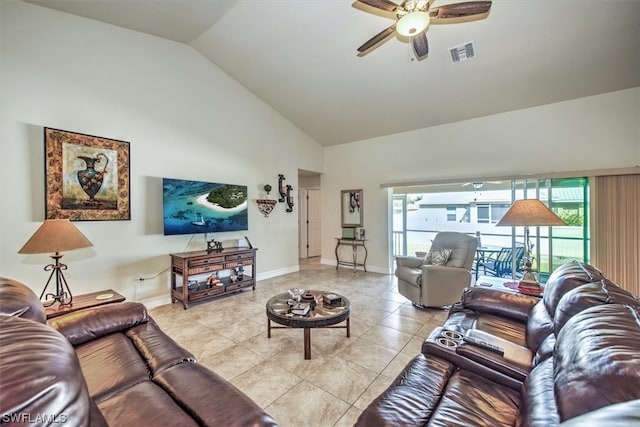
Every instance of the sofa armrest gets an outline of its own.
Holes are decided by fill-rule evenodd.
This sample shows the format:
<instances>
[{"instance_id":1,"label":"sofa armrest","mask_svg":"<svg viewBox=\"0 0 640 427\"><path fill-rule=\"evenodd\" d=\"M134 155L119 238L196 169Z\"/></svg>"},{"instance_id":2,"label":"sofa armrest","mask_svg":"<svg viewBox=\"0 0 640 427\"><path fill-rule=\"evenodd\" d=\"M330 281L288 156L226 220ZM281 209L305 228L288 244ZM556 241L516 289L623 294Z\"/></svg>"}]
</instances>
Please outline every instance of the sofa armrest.
<instances>
[{"instance_id":1,"label":"sofa armrest","mask_svg":"<svg viewBox=\"0 0 640 427\"><path fill-rule=\"evenodd\" d=\"M457 352L457 348L460 346L460 342L454 342L453 345L444 345L441 339L446 338L443 327L437 327L431 333L423 342L421 352L426 356L433 355L450 362L462 369L466 369L493 381L517 391L520 391L522 387L522 380L516 378L512 375L507 374L478 361L467 357ZM451 339L445 339L446 342L452 343Z\"/></svg>"},{"instance_id":2,"label":"sofa armrest","mask_svg":"<svg viewBox=\"0 0 640 427\"><path fill-rule=\"evenodd\" d=\"M541 300L538 298L526 295L476 287L466 288L463 292L460 304L463 308L479 312L487 313L514 319L524 323L527 322L530 310Z\"/></svg>"},{"instance_id":3,"label":"sofa armrest","mask_svg":"<svg viewBox=\"0 0 640 427\"><path fill-rule=\"evenodd\" d=\"M122 302L85 309L74 312L54 318L48 321L49 325L60 332L70 341L73 346L77 346L84 343L109 334L126 330L138 325L150 321L146 308L143 304L132 302Z\"/></svg>"},{"instance_id":4,"label":"sofa armrest","mask_svg":"<svg viewBox=\"0 0 640 427\"><path fill-rule=\"evenodd\" d=\"M405 266L411 268L418 268L423 265L424 260L425 259L417 257L409 256L396 256L396 262L397 266Z\"/></svg>"},{"instance_id":5,"label":"sofa armrest","mask_svg":"<svg viewBox=\"0 0 640 427\"><path fill-rule=\"evenodd\" d=\"M439 265L422 265L423 278L423 282L431 284L441 283L445 286L450 285L451 282L458 283L465 283L469 284L471 280L471 275L470 271L463 268L455 267L450 267Z\"/></svg>"},{"instance_id":6,"label":"sofa armrest","mask_svg":"<svg viewBox=\"0 0 640 427\"><path fill-rule=\"evenodd\" d=\"M533 353L527 348L476 329L472 329L467 331L466 335L499 347L503 351L502 355L464 341L460 342L456 348L456 353L468 358L497 371L523 382L529 373L532 367Z\"/></svg>"}]
</instances>

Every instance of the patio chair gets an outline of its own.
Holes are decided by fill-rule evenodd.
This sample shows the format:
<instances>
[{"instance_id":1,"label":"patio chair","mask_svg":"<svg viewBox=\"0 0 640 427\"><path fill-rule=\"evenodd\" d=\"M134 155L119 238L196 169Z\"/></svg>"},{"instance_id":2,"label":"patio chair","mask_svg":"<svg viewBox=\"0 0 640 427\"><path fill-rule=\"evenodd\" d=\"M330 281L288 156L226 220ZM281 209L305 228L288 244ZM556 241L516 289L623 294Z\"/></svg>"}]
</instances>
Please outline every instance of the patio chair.
<instances>
[{"instance_id":1,"label":"patio chair","mask_svg":"<svg viewBox=\"0 0 640 427\"><path fill-rule=\"evenodd\" d=\"M496 277L510 277L512 274L512 263L515 257L516 271L520 271L522 263L525 253L525 249L523 245L517 244L514 251L511 247L504 247L498 252L496 256L491 256L477 260L476 273L482 268L484 275L492 275Z\"/></svg>"},{"instance_id":2,"label":"patio chair","mask_svg":"<svg viewBox=\"0 0 640 427\"><path fill-rule=\"evenodd\" d=\"M471 280L471 274L470 270L475 257L477 242L476 238L462 233L452 232L439 232L433 240L430 253L445 250L451 250L450 254L443 265L435 265L425 264L425 258L406 256L396 256L397 267L395 274L398 279L398 291L415 305L421 307L441 307L451 305L459 301L464 288L470 286Z\"/></svg>"}]
</instances>

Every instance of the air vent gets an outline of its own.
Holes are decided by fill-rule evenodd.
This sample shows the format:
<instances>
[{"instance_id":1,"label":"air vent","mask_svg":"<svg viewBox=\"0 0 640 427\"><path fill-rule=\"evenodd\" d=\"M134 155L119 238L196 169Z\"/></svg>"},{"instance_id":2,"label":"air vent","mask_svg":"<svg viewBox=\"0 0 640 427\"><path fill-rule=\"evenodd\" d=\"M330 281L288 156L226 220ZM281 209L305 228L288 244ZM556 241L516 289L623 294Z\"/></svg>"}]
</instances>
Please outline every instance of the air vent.
<instances>
[{"instance_id":1,"label":"air vent","mask_svg":"<svg viewBox=\"0 0 640 427\"><path fill-rule=\"evenodd\" d=\"M452 62L454 64L471 59L475 57L475 48L472 40L464 44L455 47L450 49L450 53Z\"/></svg>"}]
</instances>

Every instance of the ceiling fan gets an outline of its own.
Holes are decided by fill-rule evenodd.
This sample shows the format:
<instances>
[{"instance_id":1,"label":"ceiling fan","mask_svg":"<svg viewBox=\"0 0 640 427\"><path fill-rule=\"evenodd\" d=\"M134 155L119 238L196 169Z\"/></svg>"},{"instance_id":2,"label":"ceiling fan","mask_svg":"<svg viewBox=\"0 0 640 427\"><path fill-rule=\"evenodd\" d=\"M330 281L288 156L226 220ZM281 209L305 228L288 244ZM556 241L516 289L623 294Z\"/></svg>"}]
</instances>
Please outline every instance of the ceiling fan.
<instances>
[{"instance_id":1,"label":"ceiling fan","mask_svg":"<svg viewBox=\"0 0 640 427\"><path fill-rule=\"evenodd\" d=\"M474 182L470 182L464 183L460 186L465 187L470 185L474 188L473 189L477 191L481 190L484 186L484 184L502 184L503 181L476 181Z\"/></svg>"},{"instance_id":2,"label":"ceiling fan","mask_svg":"<svg viewBox=\"0 0 640 427\"><path fill-rule=\"evenodd\" d=\"M431 4L436 0L406 0L400 5L388 0L357 0L355 1L382 11L395 14L396 22L370 39L356 50L362 54L378 44L395 32L401 36L410 38L417 58L422 59L428 55L428 44L426 32L430 24L442 24L468 22L487 18L492 2L490 1L474 1L450 4L432 8Z\"/></svg>"}]
</instances>

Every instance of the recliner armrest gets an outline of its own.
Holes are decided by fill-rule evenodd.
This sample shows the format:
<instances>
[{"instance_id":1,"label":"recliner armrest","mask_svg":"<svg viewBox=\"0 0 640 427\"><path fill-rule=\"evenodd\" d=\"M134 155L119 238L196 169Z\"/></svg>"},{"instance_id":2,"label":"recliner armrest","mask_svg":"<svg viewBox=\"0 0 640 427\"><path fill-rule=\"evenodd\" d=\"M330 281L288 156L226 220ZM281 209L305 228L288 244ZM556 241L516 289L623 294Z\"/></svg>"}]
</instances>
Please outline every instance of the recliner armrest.
<instances>
[{"instance_id":1,"label":"recliner armrest","mask_svg":"<svg viewBox=\"0 0 640 427\"><path fill-rule=\"evenodd\" d=\"M126 330L138 325L149 321L149 317L145 305L134 302L123 302L121 303L110 304L81 310L54 318L48 321L49 325L60 332L70 341L73 346L79 345L105 335Z\"/></svg>"},{"instance_id":2,"label":"recliner armrest","mask_svg":"<svg viewBox=\"0 0 640 427\"><path fill-rule=\"evenodd\" d=\"M424 261L424 259L422 258L410 256L396 256L396 264L399 266L404 266L412 268L417 268L421 267Z\"/></svg>"},{"instance_id":3,"label":"recliner armrest","mask_svg":"<svg viewBox=\"0 0 640 427\"><path fill-rule=\"evenodd\" d=\"M530 310L541 300L532 296L476 287L464 289L460 303L463 308L469 309L478 312L493 314L518 320L522 322L527 322Z\"/></svg>"}]
</instances>

